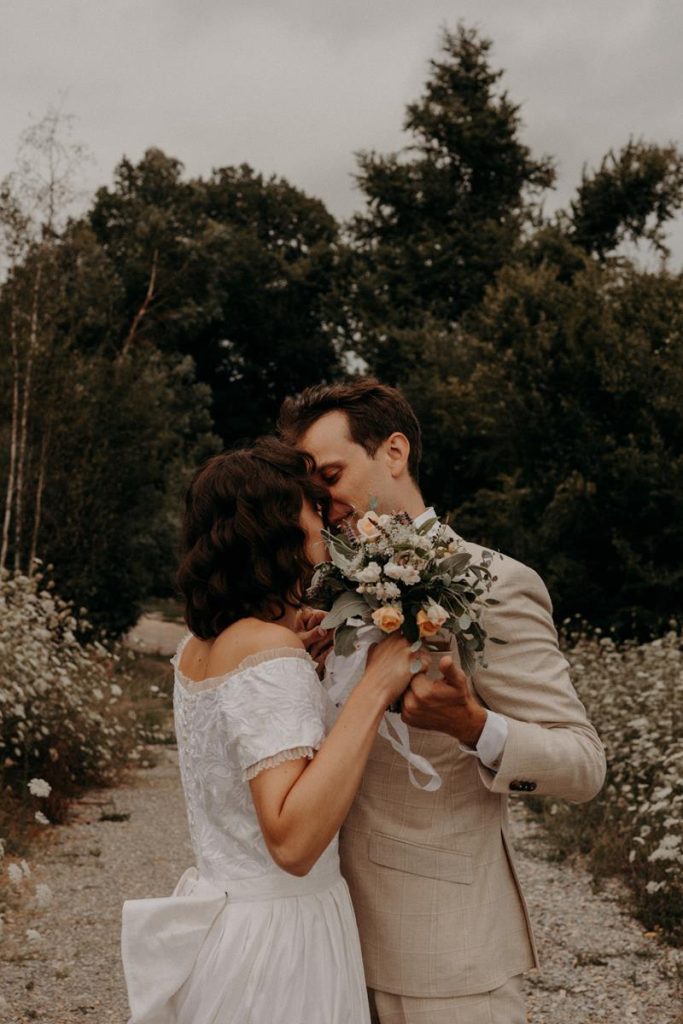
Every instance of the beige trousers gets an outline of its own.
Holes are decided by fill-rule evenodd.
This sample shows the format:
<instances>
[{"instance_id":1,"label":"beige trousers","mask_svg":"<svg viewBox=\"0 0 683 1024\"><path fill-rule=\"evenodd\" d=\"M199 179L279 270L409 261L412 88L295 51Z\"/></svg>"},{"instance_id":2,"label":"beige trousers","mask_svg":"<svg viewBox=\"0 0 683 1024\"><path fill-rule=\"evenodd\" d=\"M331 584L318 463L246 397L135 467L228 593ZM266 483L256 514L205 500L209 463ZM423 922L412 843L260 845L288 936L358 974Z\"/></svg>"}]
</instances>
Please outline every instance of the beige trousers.
<instances>
[{"instance_id":1,"label":"beige trousers","mask_svg":"<svg viewBox=\"0 0 683 1024\"><path fill-rule=\"evenodd\" d=\"M442 998L416 998L369 990L372 1024L525 1024L527 1019L522 975L517 975L495 990L471 995Z\"/></svg>"}]
</instances>

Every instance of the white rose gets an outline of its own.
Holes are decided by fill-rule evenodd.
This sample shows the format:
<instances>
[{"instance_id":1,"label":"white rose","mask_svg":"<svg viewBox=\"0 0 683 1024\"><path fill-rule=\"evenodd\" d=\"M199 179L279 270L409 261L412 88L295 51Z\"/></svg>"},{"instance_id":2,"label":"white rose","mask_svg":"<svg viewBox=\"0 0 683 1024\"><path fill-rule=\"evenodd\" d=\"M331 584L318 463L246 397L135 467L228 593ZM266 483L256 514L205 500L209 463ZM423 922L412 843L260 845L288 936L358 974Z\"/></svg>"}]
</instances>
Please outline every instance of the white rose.
<instances>
[{"instance_id":1,"label":"white rose","mask_svg":"<svg viewBox=\"0 0 683 1024\"><path fill-rule=\"evenodd\" d=\"M427 616L429 621L440 627L446 622L449 617L448 612L436 602L431 602L427 609Z\"/></svg>"},{"instance_id":2,"label":"white rose","mask_svg":"<svg viewBox=\"0 0 683 1024\"><path fill-rule=\"evenodd\" d=\"M369 511L357 522L356 527L358 533L362 540L373 540L380 536L380 530L376 527L379 522L379 518L374 512Z\"/></svg>"}]
</instances>

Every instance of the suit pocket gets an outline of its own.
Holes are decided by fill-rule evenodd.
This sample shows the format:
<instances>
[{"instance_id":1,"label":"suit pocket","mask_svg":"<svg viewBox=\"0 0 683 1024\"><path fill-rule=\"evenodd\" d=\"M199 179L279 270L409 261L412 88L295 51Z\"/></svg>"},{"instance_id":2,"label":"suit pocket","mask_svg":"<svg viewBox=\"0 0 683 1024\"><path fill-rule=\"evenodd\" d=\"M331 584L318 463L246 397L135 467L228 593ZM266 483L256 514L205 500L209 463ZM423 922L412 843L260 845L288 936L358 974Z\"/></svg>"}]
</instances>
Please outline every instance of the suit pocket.
<instances>
[{"instance_id":1,"label":"suit pocket","mask_svg":"<svg viewBox=\"0 0 683 1024\"><path fill-rule=\"evenodd\" d=\"M463 884L471 884L474 874L473 862L474 858L466 854L438 847L415 844L374 832L369 837L369 858L373 863L410 874Z\"/></svg>"}]
</instances>

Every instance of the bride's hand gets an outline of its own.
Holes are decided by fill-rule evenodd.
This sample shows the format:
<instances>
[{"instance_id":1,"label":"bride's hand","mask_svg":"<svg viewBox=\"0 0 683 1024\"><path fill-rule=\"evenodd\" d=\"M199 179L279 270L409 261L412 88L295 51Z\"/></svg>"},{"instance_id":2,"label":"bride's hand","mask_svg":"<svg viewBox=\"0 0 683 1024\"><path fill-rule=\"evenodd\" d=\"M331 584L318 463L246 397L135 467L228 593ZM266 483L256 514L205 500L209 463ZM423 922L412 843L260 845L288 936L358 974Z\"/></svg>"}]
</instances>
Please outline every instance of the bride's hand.
<instances>
[{"instance_id":1,"label":"bride's hand","mask_svg":"<svg viewBox=\"0 0 683 1024\"><path fill-rule=\"evenodd\" d=\"M420 671L424 671L429 665L428 653L422 649L417 652L412 652L408 640L399 634L393 634L372 647L369 654L364 678L368 684L383 689L387 705L398 699L408 687L414 674L415 661L420 661Z\"/></svg>"},{"instance_id":2,"label":"bride's hand","mask_svg":"<svg viewBox=\"0 0 683 1024\"><path fill-rule=\"evenodd\" d=\"M304 605L297 612L294 631L310 655L316 661L318 675L322 677L326 659L332 649L334 635L332 630L325 629L320 624L327 614L324 610L314 609Z\"/></svg>"}]
</instances>

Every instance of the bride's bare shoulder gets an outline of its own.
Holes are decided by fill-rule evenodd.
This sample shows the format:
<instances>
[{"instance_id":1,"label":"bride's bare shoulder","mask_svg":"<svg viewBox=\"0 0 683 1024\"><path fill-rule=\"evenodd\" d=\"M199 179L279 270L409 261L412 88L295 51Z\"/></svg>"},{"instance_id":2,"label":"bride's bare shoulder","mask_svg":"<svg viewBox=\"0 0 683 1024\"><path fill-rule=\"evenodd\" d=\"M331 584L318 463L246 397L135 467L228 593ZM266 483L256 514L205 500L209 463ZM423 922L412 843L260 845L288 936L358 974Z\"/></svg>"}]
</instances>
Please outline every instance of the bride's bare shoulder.
<instances>
[{"instance_id":1,"label":"bride's bare shoulder","mask_svg":"<svg viewBox=\"0 0 683 1024\"><path fill-rule=\"evenodd\" d=\"M275 649L288 648L304 650L304 644L292 630L275 622L264 622L255 618L248 618L233 624L215 638L208 653L206 676L215 676L233 670L247 657Z\"/></svg>"},{"instance_id":2,"label":"bride's bare shoulder","mask_svg":"<svg viewBox=\"0 0 683 1024\"><path fill-rule=\"evenodd\" d=\"M191 635L182 652L180 671L194 682L200 682L208 678L212 679L233 671L248 657L276 649L289 648L296 650L305 650L303 643L293 631L281 624L250 618L232 624L213 639L203 640Z\"/></svg>"}]
</instances>

